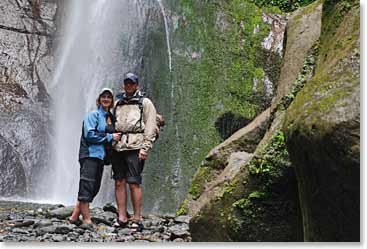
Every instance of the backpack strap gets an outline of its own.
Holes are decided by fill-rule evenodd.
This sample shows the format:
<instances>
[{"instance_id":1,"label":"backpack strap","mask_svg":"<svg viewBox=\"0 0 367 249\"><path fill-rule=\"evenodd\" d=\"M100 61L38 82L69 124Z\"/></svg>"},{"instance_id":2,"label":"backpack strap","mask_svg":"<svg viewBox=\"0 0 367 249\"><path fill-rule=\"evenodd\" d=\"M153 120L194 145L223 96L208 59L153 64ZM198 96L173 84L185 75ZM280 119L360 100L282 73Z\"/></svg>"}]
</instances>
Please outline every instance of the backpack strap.
<instances>
[{"instance_id":1,"label":"backpack strap","mask_svg":"<svg viewBox=\"0 0 367 249\"><path fill-rule=\"evenodd\" d=\"M118 106L123 105L138 105L140 112L140 117L139 119L134 126L134 127L139 123L140 130L142 128L143 112L143 103L145 96L145 94L140 92L138 96L134 97L133 98L132 100L128 101L126 101L123 94L119 94L117 97L118 98L113 109L113 114L115 118L116 116L116 110Z\"/></svg>"},{"instance_id":2,"label":"backpack strap","mask_svg":"<svg viewBox=\"0 0 367 249\"><path fill-rule=\"evenodd\" d=\"M143 112L143 102L145 97L142 95L141 95L138 101L138 105L140 110L140 118L138 122L140 122L140 129L142 128L142 124Z\"/></svg>"}]
</instances>

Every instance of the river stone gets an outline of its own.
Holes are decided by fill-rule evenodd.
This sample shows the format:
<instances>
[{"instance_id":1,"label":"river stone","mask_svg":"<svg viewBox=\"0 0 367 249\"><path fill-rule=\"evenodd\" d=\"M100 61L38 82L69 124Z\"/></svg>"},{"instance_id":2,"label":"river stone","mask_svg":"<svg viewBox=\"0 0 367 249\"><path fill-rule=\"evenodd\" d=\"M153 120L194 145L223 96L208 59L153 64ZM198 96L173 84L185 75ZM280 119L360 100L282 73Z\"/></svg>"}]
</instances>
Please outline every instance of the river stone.
<instances>
[{"instance_id":1,"label":"river stone","mask_svg":"<svg viewBox=\"0 0 367 249\"><path fill-rule=\"evenodd\" d=\"M106 225L111 226L113 225L113 222L106 219L107 218L103 215L95 215L91 217L91 219L94 223L99 224L101 223Z\"/></svg>"},{"instance_id":2,"label":"river stone","mask_svg":"<svg viewBox=\"0 0 367 249\"><path fill-rule=\"evenodd\" d=\"M13 228L12 231L14 233L25 234L29 234L29 231L23 230L25 229L17 228Z\"/></svg>"},{"instance_id":3,"label":"river stone","mask_svg":"<svg viewBox=\"0 0 367 249\"><path fill-rule=\"evenodd\" d=\"M103 210L107 212L107 211L110 212L115 213L113 214L118 214L117 208L111 203L107 203L103 208Z\"/></svg>"},{"instance_id":4,"label":"river stone","mask_svg":"<svg viewBox=\"0 0 367 249\"><path fill-rule=\"evenodd\" d=\"M34 228L38 228L39 226L39 228L43 227L50 226L53 224L52 221L48 220L41 220L37 221L34 225Z\"/></svg>"},{"instance_id":5,"label":"river stone","mask_svg":"<svg viewBox=\"0 0 367 249\"><path fill-rule=\"evenodd\" d=\"M77 227L74 229L72 230L80 235L84 234L85 232L85 230L81 228Z\"/></svg>"},{"instance_id":6,"label":"river stone","mask_svg":"<svg viewBox=\"0 0 367 249\"><path fill-rule=\"evenodd\" d=\"M182 215L177 217L173 220L177 223L185 223L189 224L190 220L192 217L190 216L184 215Z\"/></svg>"},{"instance_id":7,"label":"river stone","mask_svg":"<svg viewBox=\"0 0 367 249\"><path fill-rule=\"evenodd\" d=\"M55 233L56 228L57 226L55 225L50 226L42 227L36 230L36 231L37 236L46 235L44 234L51 233Z\"/></svg>"},{"instance_id":8,"label":"river stone","mask_svg":"<svg viewBox=\"0 0 367 249\"><path fill-rule=\"evenodd\" d=\"M47 216L49 218L53 218L62 219L62 220L67 218L70 217L73 211L74 207L60 207L62 208L57 208L53 210L48 210L46 217Z\"/></svg>"},{"instance_id":9,"label":"river stone","mask_svg":"<svg viewBox=\"0 0 367 249\"><path fill-rule=\"evenodd\" d=\"M150 241L155 242L161 242L162 240L161 233L157 232L154 233L148 237Z\"/></svg>"},{"instance_id":10,"label":"river stone","mask_svg":"<svg viewBox=\"0 0 367 249\"><path fill-rule=\"evenodd\" d=\"M114 222L116 219L116 214L115 214L111 212L104 212L100 215L103 216L105 220L112 222Z\"/></svg>"},{"instance_id":11,"label":"river stone","mask_svg":"<svg viewBox=\"0 0 367 249\"><path fill-rule=\"evenodd\" d=\"M116 229L113 227L109 226L105 226L101 225L100 227L99 225L98 231L103 231L104 233L113 234L114 234Z\"/></svg>"},{"instance_id":12,"label":"river stone","mask_svg":"<svg viewBox=\"0 0 367 249\"><path fill-rule=\"evenodd\" d=\"M27 227L34 224L36 222L33 220L19 220L15 222L14 226L17 227Z\"/></svg>"},{"instance_id":13,"label":"river stone","mask_svg":"<svg viewBox=\"0 0 367 249\"><path fill-rule=\"evenodd\" d=\"M60 234L66 234L72 231L75 226L76 225L59 225L61 226L57 226L55 230L55 233Z\"/></svg>"},{"instance_id":14,"label":"river stone","mask_svg":"<svg viewBox=\"0 0 367 249\"><path fill-rule=\"evenodd\" d=\"M64 237L61 235L55 235L52 237L52 241L56 242L60 242L64 240Z\"/></svg>"},{"instance_id":15,"label":"river stone","mask_svg":"<svg viewBox=\"0 0 367 249\"><path fill-rule=\"evenodd\" d=\"M120 229L119 228L118 233L119 236L128 235L132 234L132 232L130 228L122 228L124 229Z\"/></svg>"},{"instance_id":16,"label":"river stone","mask_svg":"<svg viewBox=\"0 0 367 249\"><path fill-rule=\"evenodd\" d=\"M177 224L169 227L168 230L169 232L178 231L188 231L189 229L189 225L185 223L179 223L181 224Z\"/></svg>"},{"instance_id":17,"label":"river stone","mask_svg":"<svg viewBox=\"0 0 367 249\"><path fill-rule=\"evenodd\" d=\"M143 220L142 223L145 229L146 228L150 228L152 225L152 221L150 220Z\"/></svg>"},{"instance_id":18,"label":"river stone","mask_svg":"<svg viewBox=\"0 0 367 249\"><path fill-rule=\"evenodd\" d=\"M40 215L44 214L44 210L41 208L40 208L36 210L37 214Z\"/></svg>"},{"instance_id":19,"label":"river stone","mask_svg":"<svg viewBox=\"0 0 367 249\"><path fill-rule=\"evenodd\" d=\"M186 238L191 234L187 231L183 231L175 230L177 231L172 231L170 238L170 240L174 240L178 238Z\"/></svg>"},{"instance_id":20,"label":"river stone","mask_svg":"<svg viewBox=\"0 0 367 249\"><path fill-rule=\"evenodd\" d=\"M180 238L177 238L172 241L174 242L185 242L184 239Z\"/></svg>"}]
</instances>

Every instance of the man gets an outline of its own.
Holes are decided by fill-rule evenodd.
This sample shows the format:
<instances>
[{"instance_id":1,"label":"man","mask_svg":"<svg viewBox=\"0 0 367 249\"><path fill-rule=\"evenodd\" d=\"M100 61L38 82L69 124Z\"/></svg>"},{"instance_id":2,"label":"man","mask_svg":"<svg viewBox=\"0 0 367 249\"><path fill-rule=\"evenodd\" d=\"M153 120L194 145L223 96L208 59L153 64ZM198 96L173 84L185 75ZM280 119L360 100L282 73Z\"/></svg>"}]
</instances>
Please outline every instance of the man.
<instances>
[{"instance_id":1,"label":"man","mask_svg":"<svg viewBox=\"0 0 367 249\"><path fill-rule=\"evenodd\" d=\"M122 134L121 139L114 145L114 149L112 157L112 163L113 177L115 181L115 192L118 211L118 218L115 226L125 227L128 221L127 212L127 199L126 182L129 186L134 212L132 227L139 231L143 230L141 208L142 210L142 188L141 190L142 179L141 174L143 170L145 160L146 160L155 140L157 127L156 118L157 114L154 106L150 99L146 98L139 89L138 77L132 73L128 73L125 78L123 84L124 93L118 94L114 109L116 121L115 126L116 130Z\"/></svg>"}]
</instances>

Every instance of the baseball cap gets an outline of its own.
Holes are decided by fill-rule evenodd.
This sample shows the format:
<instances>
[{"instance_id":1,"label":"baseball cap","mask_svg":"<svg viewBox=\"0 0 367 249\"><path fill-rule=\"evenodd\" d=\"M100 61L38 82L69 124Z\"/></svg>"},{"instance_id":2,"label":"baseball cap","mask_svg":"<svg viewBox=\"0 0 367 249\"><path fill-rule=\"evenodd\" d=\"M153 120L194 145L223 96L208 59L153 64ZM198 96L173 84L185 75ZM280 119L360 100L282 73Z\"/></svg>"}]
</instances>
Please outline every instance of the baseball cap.
<instances>
[{"instance_id":1,"label":"baseball cap","mask_svg":"<svg viewBox=\"0 0 367 249\"><path fill-rule=\"evenodd\" d=\"M131 81L135 83L138 83L138 76L132 73L127 73L124 79L124 83L127 81Z\"/></svg>"},{"instance_id":2,"label":"baseball cap","mask_svg":"<svg viewBox=\"0 0 367 249\"><path fill-rule=\"evenodd\" d=\"M113 93L112 89L108 88L105 87L104 89L103 87L99 93L99 96L103 94L105 92L109 92L113 97Z\"/></svg>"}]
</instances>

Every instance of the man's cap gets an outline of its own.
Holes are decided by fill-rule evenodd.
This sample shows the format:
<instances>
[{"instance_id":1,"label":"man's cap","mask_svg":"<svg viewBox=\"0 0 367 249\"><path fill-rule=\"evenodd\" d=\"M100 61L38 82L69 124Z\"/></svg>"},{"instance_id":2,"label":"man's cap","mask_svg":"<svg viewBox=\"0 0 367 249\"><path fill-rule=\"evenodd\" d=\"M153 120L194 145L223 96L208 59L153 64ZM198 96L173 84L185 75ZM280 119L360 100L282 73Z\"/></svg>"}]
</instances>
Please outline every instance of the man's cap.
<instances>
[{"instance_id":1,"label":"man's cap","mask_svg":"<svg viewBox=\"0 0 367 249\"><path fill-rule=\"evenodd\" d=\"M99 97L100 96L105 92L109 92L113 97L113 93L112 89L108 88L105 87L104 89L103 87L99 93Z\"/></svg>"},{"instance_id":2,"label":"man's cap","mask_svg":"<svg viewBox=\"0 0 367 249\"><path fill-rule=\"evenodd\" d=\"M124 79L124 83L128 81L131 81L135 83L138 83L138 76L132 73L127 73Z\"/></svg>"}]
</instances>

